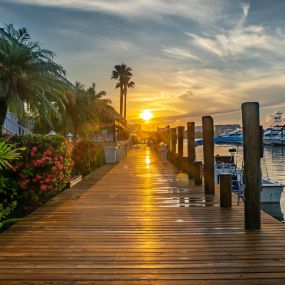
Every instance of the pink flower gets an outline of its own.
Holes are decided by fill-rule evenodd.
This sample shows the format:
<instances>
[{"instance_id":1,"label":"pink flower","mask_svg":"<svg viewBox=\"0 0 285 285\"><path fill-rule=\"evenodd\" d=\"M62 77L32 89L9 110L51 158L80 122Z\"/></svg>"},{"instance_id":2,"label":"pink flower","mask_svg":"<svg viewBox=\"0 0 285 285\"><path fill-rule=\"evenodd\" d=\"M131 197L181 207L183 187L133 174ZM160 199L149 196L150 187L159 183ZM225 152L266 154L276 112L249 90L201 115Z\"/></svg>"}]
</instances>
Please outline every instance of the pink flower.
<instances>
[{"instance_id":1,"label":"pink flower","mask_svg":"<svg viewBox=\"0 0 285 285\"><path fill-rule=\"evenodd\" d=\"M34 153L38 151L36 150L38 150L36 146L34 146L32 148L32 152Z\"/></svg>"},{"instance_id":2,"label":"pink flower","mask_svg":"<svg viewBox=\"0 0 285 285\"><path fill-rule=\"evenodd\" d=\"M48 179L47 177L45 180L45 183L49 183L50 181L49 177Z\"/></svg>"},{"instance_id":3,"label":"pink flower","mask_svg":"<svg viewBox=\"0 0 285 285\"><path fill-rule=\"evenodd\" d=\"M23 183L22 183L18 186L22 189L25 189L26 185Z\"/></svg>"},{"instance_id":4,"label":"pink flower","mask_svg":"<svg viewBox=\"0 0 285 285\"><path fill-rule=\"evenodd\" d=\"M40 175L36 175L35 179L36 178L38 180L40 180L42 177Z\"/></svg>"},{"instance_id":5,"label":"pink flower","mask_svg":"<svg viewBox=\"0 0 285 285\"><path fill-rule=\"evenodd\" d=\"M58 169L54 166L51 168L52 172L56 172L57 170Z\"/></svg>"},{"instance_id":6,"label":"pink flower","mask_svg":"<svg viewBox=\"0 0 285 285\"><path fill-rule=\"evenodd\" d=\"M47 155L50 156L52 155L52 151L49 149L47 149L46 152Z\"/></svg>"},{"instance_id":7,"label":"pink flower","mask_svg":"<svg viewBox=\"0 0 285 285\"><path fill-rule=\"evenodd\" d=\"M47 189L47 185L43 184L41 185L40 186L40 190L44 191L45 190Z\"/></svg>"}]
</instances>

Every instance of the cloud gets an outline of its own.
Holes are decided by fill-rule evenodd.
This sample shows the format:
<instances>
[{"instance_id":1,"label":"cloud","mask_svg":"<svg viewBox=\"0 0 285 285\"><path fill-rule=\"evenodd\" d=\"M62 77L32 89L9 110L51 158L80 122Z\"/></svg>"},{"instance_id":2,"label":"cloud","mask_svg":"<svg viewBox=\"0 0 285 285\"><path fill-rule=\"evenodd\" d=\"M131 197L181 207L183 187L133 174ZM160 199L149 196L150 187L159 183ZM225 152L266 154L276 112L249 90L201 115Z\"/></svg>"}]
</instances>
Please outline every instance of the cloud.
<instances>
[{"instance_id":1,"label":"cloud","mask_svg":"<svg viewBox=\"0 0 285 285\"><path fill-rule=\"evenodd\" d=\"M191 53L190 52L180 48L175 48L177 47L170 48L162 47L162 51L168 55L179 59L187 59L194 60L198 61L203 62L203 60L197 56Z\"/></svg>"},{"instance_id":2,"label":"cloud","mask_svg":"<svg viewBox=\"0 0 285 285\"><path fill-rule=\"evenodd\" d=\"M100 89L105 89L118 109L119 95L110 76L114 64L124 61L134 69L136 87L128 92L128 109L129 119L136 119L142 109L151 109L156 114L158 124L163 124L164 120L171 124L183 124L188 119L200 121L203 115L214 115L219 122L234 122L239 119L241 102L260 100L260 105L268 113L284 106L285 84L285 33L283 12L285 3L281 1L276 5L265 0L251 1L251 5L242 1L210 0L126 0L122 1L108 0L0 0L4 7L0 12L0 16L6 23L14 18L15 24L27 26L35 39L48 44L48 48L55 49L61 64L65 66L72 81L79 80L88 85L91 81L96 81Z\"/></svg>"},{"instance_id":3,"label":"cloud","mask_svg":"<svg viewBox=\"0 0 285 285\"><path fill-rule=\"evenodd\" d=\"M10 0L9 2L32 5L43 6L49 6L84 10L89 11L95 11L112 14L120 16L133 18L140 17L153 18L168 15L175 15L203 23L208 23L214 21L219 18L223 5L227 2L224 0L180 0L179 2L170 0L120 0L122 1L114 0L37 0Z\"/></svg>"},{"instance_id":4,"label":"cloud","mask_svg":"<svg viewBox=\"0 0 285 285\"><path fill-rule=\"evenodd\" d=\"M285 46L284 36L279 36L283 33L282 29L278 28L275 31L269 30L265 27L261 25L246 25L246 23L250 9L250 5L247 3L243 3L241 7L242 14L236 25L232 28L227 30L220 30L220 32L209 36L203 36L189 32L185 32L192 40L195 45L200 47L210 53L217 55L223 59L227 59L231 57L242 55L249 52L255 56L260 55L260 53L252 53L256 50L262 50L272 52L279 54L283 53Z\"/></svg>"}]
</instances>

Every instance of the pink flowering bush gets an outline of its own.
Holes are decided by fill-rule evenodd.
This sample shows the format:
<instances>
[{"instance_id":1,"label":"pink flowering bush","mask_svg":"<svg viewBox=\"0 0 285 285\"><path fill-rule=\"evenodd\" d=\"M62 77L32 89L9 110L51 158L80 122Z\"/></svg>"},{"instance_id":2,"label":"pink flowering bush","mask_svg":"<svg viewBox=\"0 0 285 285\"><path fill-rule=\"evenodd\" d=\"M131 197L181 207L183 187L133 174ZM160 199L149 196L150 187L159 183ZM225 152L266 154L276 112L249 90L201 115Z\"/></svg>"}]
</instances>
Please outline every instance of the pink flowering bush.
<instances>
[{"instance_id":1,"label":"pink flowering bush","mask_svg":"<svg viewBox=\"0 0 285 285\"><path fill-rule=\"evenodd\" d=\"M21 159L14 162L11 168L5 171L5 177L12 180L17 187L18 199L18 210L28 210L40 204L60 191L65 188L70 179L73 162L72 161L72 149L71 144L60 135L55 136L45 135L31 135L27 136L14 136L9 141L19 147L25 147L25 151L22 152Z\"/></svg>"}]
</instances>

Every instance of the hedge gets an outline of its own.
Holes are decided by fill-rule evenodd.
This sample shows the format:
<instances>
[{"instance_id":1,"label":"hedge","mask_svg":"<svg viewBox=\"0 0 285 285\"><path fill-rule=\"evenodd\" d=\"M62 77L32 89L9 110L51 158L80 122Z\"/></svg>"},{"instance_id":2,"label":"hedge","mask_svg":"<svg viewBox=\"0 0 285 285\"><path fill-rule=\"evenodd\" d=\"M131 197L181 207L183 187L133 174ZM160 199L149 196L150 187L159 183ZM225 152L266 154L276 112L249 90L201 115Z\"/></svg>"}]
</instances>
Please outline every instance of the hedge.
<instances>
[{"instance_id":1,"label":"hedge","mask_svg":"<svg viewBox=\"0 0 285 285\"><path fill-rule=\"evenodd\" d=\"M82 174L84 176L88 174L98 167L105 163L104 150L101 144L97 144L91 141L85 140L81 140L83 141L80 141L74 145L73 155L74 167L74 175Z\"/></svg>"},{"instance_id":2,"label":"hedge","mask_svg":"<svg viewBox=\"0 0 285 285\"><path fill-rule=\"evenodd\" d=\"M72 144L67 141L63 136L59 135L54 136L46 135L30 135L26 136L16 136L6 139L11 144L18 148L23 149L19 160L9 162L13 166L8 169L1 170L0 181L0 231L5 229L5 225L19 217L23 217L30 212L65 188L70 180L71 176L80 174L86 175L105 162L104 155L104 150L102 145L89 141L85 140Z\"/></svg>"},{"instance_id":3,"label":"hedge","mask_svg":"<svg viewBox=\"0 0 285 285\"><path fill-rule=\"evenodd\" d=\"M29 135L27 136L15 136L9 139L9 143L13 144L17 147L25 147L25 149L21 154L21 158L16 161L11 162L12 166L8 169L0 171L4 174L0 176L0 229L1 227L1 220L3 226L3 220L7 218L23 216L65 188L71 176L72 166L72 145L60 135L55 136L43 135Z\"/></svg>"}]
</instances>

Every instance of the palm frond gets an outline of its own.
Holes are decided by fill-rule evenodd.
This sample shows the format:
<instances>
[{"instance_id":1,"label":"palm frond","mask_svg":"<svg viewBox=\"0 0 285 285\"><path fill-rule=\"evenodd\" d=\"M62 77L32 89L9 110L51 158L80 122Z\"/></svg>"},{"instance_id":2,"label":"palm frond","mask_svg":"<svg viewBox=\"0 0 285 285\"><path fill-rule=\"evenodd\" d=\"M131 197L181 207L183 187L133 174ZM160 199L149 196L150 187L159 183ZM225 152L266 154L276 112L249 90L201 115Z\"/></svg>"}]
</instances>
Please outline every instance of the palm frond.
<instances>
[{"instance_id":1,"label":"palm frond","mask_svg":"<svg viewBox=\"0 0 285 285\"><path fill-rule=\"evenodd\" d=\"M9 144L5 141L0 141L0 169L4 169L7 168L12 167L10 163L13 160L17 160L20 156L19 149L15 148L15 146Z\"/></svg>"}]
</instances>

